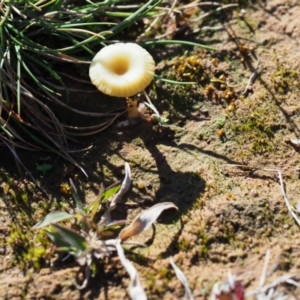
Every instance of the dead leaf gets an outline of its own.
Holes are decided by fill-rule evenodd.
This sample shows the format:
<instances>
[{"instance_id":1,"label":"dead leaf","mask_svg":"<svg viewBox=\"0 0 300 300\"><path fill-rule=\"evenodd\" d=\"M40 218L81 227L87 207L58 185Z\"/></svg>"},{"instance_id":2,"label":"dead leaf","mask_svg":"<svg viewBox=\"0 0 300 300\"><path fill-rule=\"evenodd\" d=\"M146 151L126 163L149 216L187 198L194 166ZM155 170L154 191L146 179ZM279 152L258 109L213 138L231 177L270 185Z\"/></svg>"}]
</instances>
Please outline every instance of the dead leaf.
<instances>
[{"instance_id":1,"label":"dead leaf","mask_svg":"<svg viewBox=\"0 0 300 300\"><path fill-rule=\"evenodd\" d=\"M121 245L121 241L119 240L116 245L117 252L120 260L122 264L126 270L129 275L130 278L129 293L132 300L145 300L148 298L147 297L143 288L140 283L139 276L137 271L133 265L125 256L124 251Z\"/></svg>"},{"instance_id":2,"label":"dead leaf","mask_svg":"<svg viewBox=\"0 0 300 300\"><path fill-rule=\"evenodd\" d=\"M115 209L117 203L121 201L120 200L125 193L127 192L130 187L131 183L131 171L130 167L128 163L125 163L125 176L120 189L111 202L109 207L102 217L100 222L105 224L109 224L111 221L111 217L110 213Z\"/></svg>"},{"instance_id":3,"label":"dead leaf","mask_svg":"<svg viewBox=\"0 0 300 300\"><path fill-rule=\"evenodd\" d=\"M163 203L159 203L144 211L132 221L132 223L121 231L119 235L119 237L122 242L128 239L133 236L137 235L143 231L149 228L156 220L163 210L170 209L168 208L172 208L179 209L171 202L165 202Z\"/></svg>"},{"instance_id":4,"label":"dead leaf","mask_svg":"<svg viewBox=\"0 0 300 300\"><path fill-rule=\"evenodd\" d=\"M177 266L174 262L172 257L170 257L170 263L174 270L177 277L184 287L185 291L184 299L194 300L194 298L188 284L188 281L184 274Z\"/></svg>"},{"instance_id":5,"label":"dead leaf","mask_svg":"<svg viewBox=\"0 0 300 300\"><path fill-rule=\"evenodd\" d=\"M295 139L290 139L290 141L293 145L298 146L300 146L300 139L299 139L293 138Z\"/></svg>"}]
</instances>

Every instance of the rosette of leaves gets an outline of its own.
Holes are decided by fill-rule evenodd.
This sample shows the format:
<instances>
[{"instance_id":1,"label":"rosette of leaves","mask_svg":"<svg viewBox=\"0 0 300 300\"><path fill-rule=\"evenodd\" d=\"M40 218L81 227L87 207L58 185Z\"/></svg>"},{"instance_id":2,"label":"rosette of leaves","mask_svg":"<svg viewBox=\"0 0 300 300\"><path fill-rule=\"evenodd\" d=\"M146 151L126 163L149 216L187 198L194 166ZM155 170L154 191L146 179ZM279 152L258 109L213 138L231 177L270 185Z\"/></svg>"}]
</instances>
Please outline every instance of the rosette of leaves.
<instances>
[{"instance_id":1,"label":"rosette of leaves","mask_svg":"<svg viewBox=\"0 0 300 300\"><path fill-rule=\"evenodd\" d=\"M172 208L178 209L172 202L159 203L144 211L139 215L128 225L120 231L115 238L111 238L111 234L120 228L120 225L126 224L125 220L114 221L111 217L111 213L116 207L118 203L123 201L122 197L128 190L131 184L131 173L129 165L125 163L125 177L122 184L118 184L106 189L102 189L96 199L88 206L84 207L79 199L75 188L72 182L73 195L76 202L77 210L76 214L60 211L50 213L34 226L33 229L45 229L47 234L52 242L57 246L57 250L62 251L74 256L79 265L85 267L85 280L79 288L83 288L87 286L93 259L100 259L117 252L121 262L129 274L131 281L129 291L132 299L146 299L145 293L139 281L138 273L131 262L126 258L122 246L130 238L139 234L150 227L156 220L163 210ZM98 222L96 216L100 210L103 202L112 198L107 209L102 215ZM59 223L70 219L74 219L73 226L69 227L63 226Z\"/></svg>"}]
</instances>

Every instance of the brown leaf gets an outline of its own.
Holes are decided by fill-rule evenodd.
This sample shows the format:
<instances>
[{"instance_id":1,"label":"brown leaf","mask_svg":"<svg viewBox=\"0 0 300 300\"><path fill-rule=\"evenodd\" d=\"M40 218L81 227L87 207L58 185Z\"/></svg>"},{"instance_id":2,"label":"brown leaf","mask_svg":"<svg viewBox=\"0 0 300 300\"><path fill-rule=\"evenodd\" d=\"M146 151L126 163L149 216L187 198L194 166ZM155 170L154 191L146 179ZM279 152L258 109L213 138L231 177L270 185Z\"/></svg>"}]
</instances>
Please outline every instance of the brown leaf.
<instances>
[{"instance_id":1,"label":"brown leaf","mask_svg":"<svg viewBox=\"0 0 300 300\"><path fill-rule=\"evenodd\" d=\"M163 210L170 209L168 208L172 208L179 209L173 203L169 202L165 202L163 203L159 203L144 211L132 221L132 223L121 231L119 235L119 237L121 241L122 242L128 239L133 236L137 235L143 231L149 228L156 220Z\"/></svg>"}]
</instances>

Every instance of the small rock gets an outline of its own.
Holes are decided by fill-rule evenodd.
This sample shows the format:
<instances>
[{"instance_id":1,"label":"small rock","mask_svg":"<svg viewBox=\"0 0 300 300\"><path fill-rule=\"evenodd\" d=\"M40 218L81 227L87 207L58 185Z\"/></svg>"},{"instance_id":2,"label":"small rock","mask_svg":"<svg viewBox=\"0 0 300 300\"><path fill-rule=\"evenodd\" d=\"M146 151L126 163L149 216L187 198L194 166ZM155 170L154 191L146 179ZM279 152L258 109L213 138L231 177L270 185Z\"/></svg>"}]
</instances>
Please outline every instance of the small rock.
<instances>
[{"instance_id":1,"label":"small rock","mask_svg":"<svg viewBox=\"0 0 300 300\"><path fill-rule=\"evenodd\" d=\"M140 189L141 190L146 188L146 185L144 181L140 180L137 184L138 189Z\"/></svg>"}]
</instances>

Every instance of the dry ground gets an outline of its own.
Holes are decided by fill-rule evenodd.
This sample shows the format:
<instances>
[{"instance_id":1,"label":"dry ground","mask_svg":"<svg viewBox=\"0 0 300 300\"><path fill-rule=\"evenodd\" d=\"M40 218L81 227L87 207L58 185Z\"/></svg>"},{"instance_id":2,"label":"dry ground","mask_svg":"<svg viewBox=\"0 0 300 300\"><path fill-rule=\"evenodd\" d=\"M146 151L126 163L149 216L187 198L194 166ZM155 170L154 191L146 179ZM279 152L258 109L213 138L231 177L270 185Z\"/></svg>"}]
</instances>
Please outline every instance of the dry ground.
<instances>
[{"instance_id":1,"label":"dry ground","mask_svg":"<svg viewBox=\"0 0 300 300\"><path fill-rule=\"evenodd\" d=\"M258 286L266 252L270 250L267 283L284 274L296 275L300 283L300 230L286 208L277 174L274 170L281 170L288 198L293 206L299 201L300 182L299 178L300 148L290 142L291 138L300 138L300 90L299 86L300 68L300 1L265 0L246 7L243 17L239 17L240 12L236 10L223 28L202 32L199 36L206 36L218 50L212 53L190 48L178 49L170 48L168 53L156 53L159 73L169 76L181 76L180 67L187 58L196 55L207 70L207 76L224 82L214 82L207 86L176 86L156 82L157 106L169 120L169 126L161 131L146 123L121 131L114 125L105 132L83 142L94 147L77 157L90 175L89 181L56 157L45 153L20 153L28 167L51 196L48 200L38 189L19 177L10 154L1 148L2 172L1 176L3 196L0 201L0 299L127 299L128 277L116 257L99 264L97 272L86 289L79 292L72 283L79 268L72 260L49 262L54 256L50 249L41 256L46 258L41 265L32 266L36 254L25 252L35 243L39 245L38 238L27 232L29 227L46 213L50 207L71 209L73 205L70 196L59 193L59 185L71 175L88 203L103 181L107 186L117 179L121 181L124 162L128 161L132 169L133 189L127 196L131 205L126 206L128 218L132 218L141 210L156 202L173 201L179 208L178 214L171 211L164 213L156 226L154 239L152 229L139 238L142 242L152 240L148 249L134 249L127 254L138 270L149 299L182 299L184 292L169 264L170 254L186 275L195 299L203 299L208 296L214 283L227 278L228 271L240 278L248 291L255 290ZM34 170L47 156L53 168L44 175ZM300 299L300 289L284 284L283 289L290 299ZM248 81L259 60L256 79L248 91L244 93ZM92 104L99 99L93 95L76 95ZM140 183L145 184L144 190L137 187ZM25 241L29 237L36 240ZM189 52L182 57L184 50Z\"/></svg>"}]
</instances>

